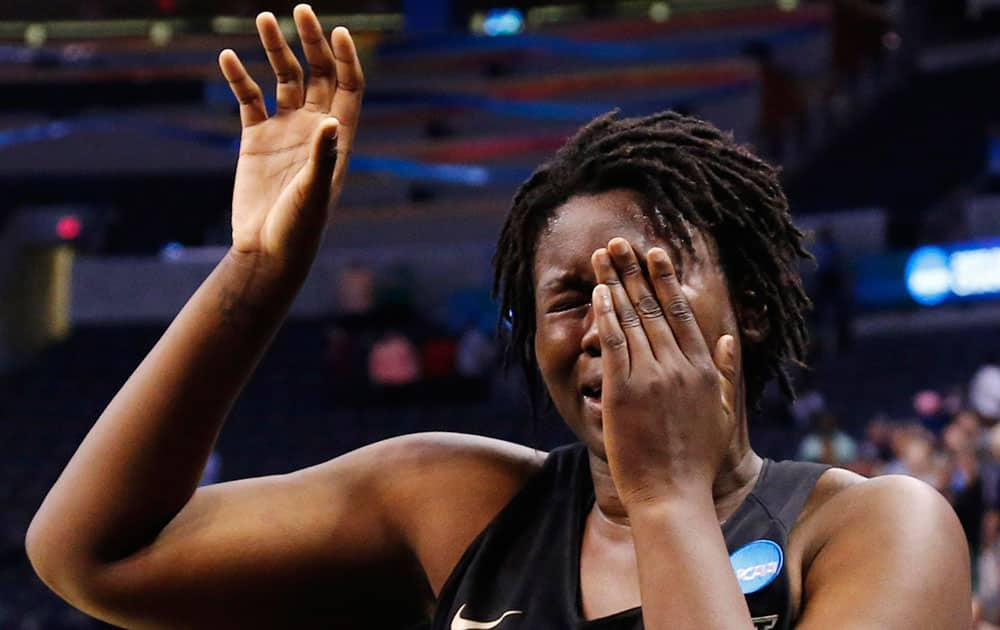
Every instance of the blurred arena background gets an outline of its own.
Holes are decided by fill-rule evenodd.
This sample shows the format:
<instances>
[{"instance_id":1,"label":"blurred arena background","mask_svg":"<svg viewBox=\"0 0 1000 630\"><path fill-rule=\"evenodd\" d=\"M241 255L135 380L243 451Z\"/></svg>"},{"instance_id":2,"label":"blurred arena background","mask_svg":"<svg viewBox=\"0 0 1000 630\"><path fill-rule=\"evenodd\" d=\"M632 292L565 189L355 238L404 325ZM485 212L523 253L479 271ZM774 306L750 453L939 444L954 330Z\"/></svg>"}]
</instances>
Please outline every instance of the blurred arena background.
<instances>
[{"instance_id":1,"label":"blurred arena background","mask_svg":"<svg viewBox=\"0 0 1000 630\"><path fill-rule=\"evenodd\" d=\"M782 166L796 222L809 230L817 263L803 269L816 304L812 369L798 372L799 401L789 406L772 391L750 429L754 445L766 457L824 460L868 474L913 474L939 488L958 510L976 558L976 590L985 628L1000 615L1000 99L1000 2L993 0L866 1L722 0L491 3L485 0L315 0L314 6L327 28L344 23L358 40L369 83L352 172L319 260L282 331L231 416L205 476L207 481L290 471L391 435L433 429L474 432L549 448L572 438L551 412L532 423L516 372L506 379L498 368L490 269L495 237L516 185L582 123L614 107L633 115L670 108L707 118ZM237 49L268 94L270 74L256 40L252 17L264 9L274 11L293 39L292 2L160 0L4 1L0 10L0 549L0 629L87 628L100 626L63 604L34 577L23 551L23 534L42 497L99 413L227 247L230 198L239 128L236 105L216 67L218 50Z\"/></svg>"}]
</instances>

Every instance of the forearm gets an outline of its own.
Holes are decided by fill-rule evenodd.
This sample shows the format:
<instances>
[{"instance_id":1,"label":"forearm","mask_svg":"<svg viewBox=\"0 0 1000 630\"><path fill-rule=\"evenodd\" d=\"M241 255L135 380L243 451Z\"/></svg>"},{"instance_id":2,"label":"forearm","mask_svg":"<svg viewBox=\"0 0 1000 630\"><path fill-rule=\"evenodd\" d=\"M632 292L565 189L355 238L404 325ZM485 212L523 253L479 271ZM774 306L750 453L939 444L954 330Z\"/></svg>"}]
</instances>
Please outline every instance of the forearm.
<instances>
[{"instance_id":1,"label":"forearm","mask_svg":"<svg viewBox=\"0 0 1000 630\"><path fill-rule=\"evenodd\" d=\"M28 548L36 567L47 564L47 557L61 566L106 562L127 556L149 542L191 497L227 412L283 319L306 271L278 274L239 256L228 254L204 282L101 415L45 499L29 530Z\"/></svg>"},{"instance_id":2,"label":"forearm","mask_svg":"<svg viewBox=\"0 0 1000 630\"><path fill-rule=\"evenodd\" d=\"M750 614L733 572L710 492L690 500L669 499L647 502L628 509L637 557L644 626L652 630L670 629L675 630L712 628L722 630L751 629Z\"/></svg>"}]
</instances>

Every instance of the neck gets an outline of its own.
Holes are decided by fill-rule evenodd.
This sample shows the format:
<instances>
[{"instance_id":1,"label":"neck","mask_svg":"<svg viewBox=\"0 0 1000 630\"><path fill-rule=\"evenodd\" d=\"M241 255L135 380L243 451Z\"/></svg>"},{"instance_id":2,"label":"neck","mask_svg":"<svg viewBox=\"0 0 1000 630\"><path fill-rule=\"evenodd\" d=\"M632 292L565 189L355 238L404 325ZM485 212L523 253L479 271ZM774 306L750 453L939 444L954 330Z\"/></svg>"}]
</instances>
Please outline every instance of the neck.
<instances>
[{"instance_id":1,"label":"neck","mask_svg":"<svg viewBox=\"0 0 1000 630\"><path fill-rule=\"evenodd\" d=\"M747 440L737 438L737 443L729 451L718 474L713 483L712 493L717 515L720 523L725 522L736 510L753 488L762 467L762 458L751 449ZM591 452L589 454L591 472L595 491L595 513L612 529L629 528L628 514L618 496L607 461Z\"/></svg>"}]
</instances>

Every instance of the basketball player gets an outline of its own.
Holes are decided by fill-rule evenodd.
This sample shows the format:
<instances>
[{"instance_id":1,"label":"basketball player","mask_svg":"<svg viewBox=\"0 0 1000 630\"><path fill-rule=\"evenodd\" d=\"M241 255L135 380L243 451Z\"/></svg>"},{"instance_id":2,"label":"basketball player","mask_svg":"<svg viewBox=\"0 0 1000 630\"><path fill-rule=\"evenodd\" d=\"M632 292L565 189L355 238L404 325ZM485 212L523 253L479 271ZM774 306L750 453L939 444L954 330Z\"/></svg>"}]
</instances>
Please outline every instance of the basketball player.
<instances>
[{"instance_id":1,"label":"basketball player","mask_svg":"<svg viewBox=\"0 0 1000 630\"><path fill-rule=\"evenodd\" d=\"M794 266L805 254L774 170L707 123L668 113L633 120L606 115L588 125L521 187L501 235L496 260L496 288L512 327L512 350L581 441L545 455L523 446L469 435L423 434L392 438L296 473L197 487L197 481L228 410L280 324L309 269L343 183L359 116L364 79L350 35L338 27L327 42L310 7L300 4L293 14L311 71L307 80L270 13L257 18L261 41L277 77L277 113L267 116L262 93L231 50L220 54L221 69L239 101L243 130L233 198L233 246L102 414L40 507L27 535L27 549L38 574L57 594L87 613L124 627L402 628L426 624L435 629L847 629L953 630L970 624L969 560L961 529L948 503L923 483L907 478L864 479L843 470L763 460L749 446L746 415L771 377L788 386L781 364L804 356L806 299Z\"/></svg>"}]
</instances>

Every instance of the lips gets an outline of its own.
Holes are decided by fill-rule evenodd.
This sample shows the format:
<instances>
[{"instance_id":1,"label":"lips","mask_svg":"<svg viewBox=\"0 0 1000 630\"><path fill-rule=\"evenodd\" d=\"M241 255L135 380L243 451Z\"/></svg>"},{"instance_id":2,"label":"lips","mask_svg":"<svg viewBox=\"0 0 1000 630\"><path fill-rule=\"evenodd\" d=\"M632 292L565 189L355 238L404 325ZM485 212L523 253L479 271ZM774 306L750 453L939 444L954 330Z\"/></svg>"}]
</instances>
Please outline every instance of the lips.
<instances>
[{"instance_id":1,"label":"lips","mask_svg":"<svg viewBox=\"0 0 1000 630\"><path fill-rule=\"evenodd\" d=\"M603 420L603 410L600 396L591 396L585 395L583 398L583 408L598 418Z\"/></svg>"},{"instance_id":2,"label":"lips","mask_svg":"<svg viewBox=\"0 0 1000 630\"><path fill-rule=\"evenodd\" d=\"M602 388L602 384L600 378L595 379L589 379L580 389L584 407L593 414L599 417L602 416L602 406L601 402Z\"/></svg>"},{"instance_id":3,"label":"lips","mask_svg":"<svg viewBox=\"0 0 1000 630\"><path fill-rule=\"evenodd\" d=\"M581 389L582 395L588 398L593 398L599 401L601 397L602 390L602 386L600 382L590 385L584 385Z\"/></svg>"}]
</instances>

